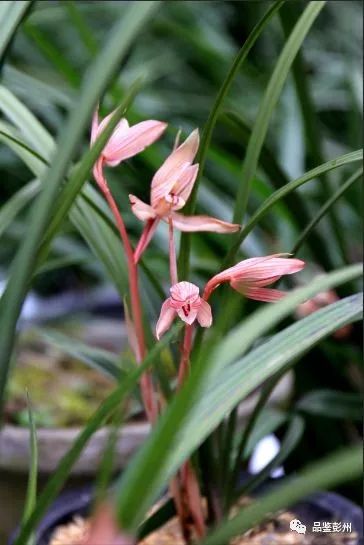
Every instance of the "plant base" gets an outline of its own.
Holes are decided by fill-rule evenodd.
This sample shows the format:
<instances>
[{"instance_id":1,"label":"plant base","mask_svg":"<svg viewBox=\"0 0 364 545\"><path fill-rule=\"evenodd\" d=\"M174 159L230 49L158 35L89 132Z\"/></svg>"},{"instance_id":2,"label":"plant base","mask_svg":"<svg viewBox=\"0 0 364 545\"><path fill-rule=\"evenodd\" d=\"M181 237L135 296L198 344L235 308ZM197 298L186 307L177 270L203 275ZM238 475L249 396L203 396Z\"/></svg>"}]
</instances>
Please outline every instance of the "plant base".
<instances>
[{"instance_id":1,"label":"plant base","mask_svg":"<svg viewBox=\"0 0 364 545\"><path fill-rule=\"evenodd\" d=\"M310 530L305 534L298 534L290 529L290 522L298 516L289 512L283 512L275 517L250 530L245 535L232 539L229 545L358 545L358 534L354 532L339 533L329 532L314 534ZM180 529L178 521L175 516L165 525L142 540L138 545L185 545ZM72 541L72 545L82 545L82 541L87 533L88 524L86 519L78 519L73 522L58 528L55 532L49 544L50 545L69 545Z\"/></svg>"}]
</instances>

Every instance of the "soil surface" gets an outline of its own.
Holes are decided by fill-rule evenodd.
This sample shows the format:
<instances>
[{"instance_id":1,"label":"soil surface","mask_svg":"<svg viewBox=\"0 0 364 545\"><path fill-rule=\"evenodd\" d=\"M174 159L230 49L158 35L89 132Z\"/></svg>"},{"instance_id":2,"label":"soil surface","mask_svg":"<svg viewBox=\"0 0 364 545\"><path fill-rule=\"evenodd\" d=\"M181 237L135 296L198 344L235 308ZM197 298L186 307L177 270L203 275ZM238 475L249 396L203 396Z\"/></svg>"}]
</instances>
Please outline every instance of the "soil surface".
<instances>
[{"instance_id":1,"label":"soil surface","mask_svg":"<svg viewBox=\"0 0 364 545\"><path fill-rule=\"evenodd\" d=\"M29 392L34 420L38 428L52 428L75 427L84 425L103 400L108 396L115 387L115 381L104 373L89 366L76 357L69 356L61 349L43 340L34 333L30 331L22 335L16 355L16 361L8 388L5 409L5 421L10 424L28 427L28 405L26 391ZM72 333L65 331L70 337L70 343L73 336L77 341L82 335L82 327L73 326ZM136 412L130 407L132 413Z\"/></svg>"},{"instance_id":2,"label":"soil surface","mask_svg":"<svg viewBox=\"0 0 364 545\"><path fill-rule=\"evenodd\" d=\"M257 527L249 531L244 535L233 539L230 545L357 545L358 541L358 536L355 532L347 533L312 533L312 528L305 534L299 534L290 530L290 523L295 517L294 513L284 512L277 516L268 520ZM87 537L88 528L89 524L86 520L79 518L72 523L57 529L49 545L82 545L83 540ZM138 545L185 545L179 526L177 518L173 517L167 524L138 543Z\"/></svg>"}]
</instances>

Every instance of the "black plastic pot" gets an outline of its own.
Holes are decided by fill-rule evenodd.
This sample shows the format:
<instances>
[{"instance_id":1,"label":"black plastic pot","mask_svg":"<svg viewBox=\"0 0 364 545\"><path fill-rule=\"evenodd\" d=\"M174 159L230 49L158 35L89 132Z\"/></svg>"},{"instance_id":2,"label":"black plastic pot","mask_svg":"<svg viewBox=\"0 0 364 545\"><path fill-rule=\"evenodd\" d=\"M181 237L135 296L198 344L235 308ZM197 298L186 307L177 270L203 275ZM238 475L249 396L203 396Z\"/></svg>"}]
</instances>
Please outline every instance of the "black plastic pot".
<instances>
[{"instance_id":1,"label":"black plastic pot","mask_svg":"<svg viewBox=\"0 0 364 545\"><path fill-rule=\"evenodd\" d=\"M42 521L39 525L35 533L35 539L36 545L48 545L51 537L56 528L73 520L74 516L78 515L84 517L89 513L93 496L91 486L70 490L63 492L51 506L46 513ZM9 545L13 545L17 534L17 530L9 540Z\"/></svg>"},{"instance_id":2,"label":"black plastic pot","mask_svg":"<svg viewBox=\"0 0 364 545\"><path fill-rule=\"evenodd\" d=\"M355 545L364 545L363 532L363 514L361 509L351 501L333 492L320 492L314 494L290 508L290 509L302 523L306 525L309 534L315 522L320 522L337 521L342 522L351 523L352 531L357 533L359 537ZM62 494L59 497L53 504L46 514L36 533L36 541L37 545L48 545L52 534L58 526L72 521L73 517L77 515L81 516L85 516L89 513L92 502L92 490L90 486L86 488L69 491ZM8 544L11 545L14 543L14 535Z\"/></svg>"}]
</instances>

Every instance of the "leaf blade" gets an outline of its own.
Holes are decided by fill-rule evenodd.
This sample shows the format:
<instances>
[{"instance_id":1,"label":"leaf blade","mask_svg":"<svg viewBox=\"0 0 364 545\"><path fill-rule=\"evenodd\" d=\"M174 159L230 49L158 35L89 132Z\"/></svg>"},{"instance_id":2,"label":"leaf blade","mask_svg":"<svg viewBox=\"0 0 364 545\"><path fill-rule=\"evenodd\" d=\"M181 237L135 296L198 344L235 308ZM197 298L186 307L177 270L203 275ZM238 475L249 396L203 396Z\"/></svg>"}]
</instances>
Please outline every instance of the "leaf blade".
<instances>
[{"instance_id":1,"label":"leaf blade","mask_svg":"<svg viewBox=\"0 0 364 545\"><path fill-rule=\"evenodd\" d=\"M288 508L296 502L321 488L331 488L359 476L362 469L362 457L361 446L345 448L305 468L296 476L288 478L284 483L271 492L266 494L251 506L246 507L242 512L232 519L226 522L200 543L200 545L220 545L235 535L242 534L263 520L267 513L274 513L281 509Z\"/></svg>"},{"instance_id":2,"label":"leaf blade","mask_svg":"<svg viewBox=\"0 0 364 545\"><path fill-rule=\"evenodd\" d=\"M233 223L241 223L244 217L248 200L251 182L256 170L259 157L266 135L271 117L293 62L306 36L315 20L325 5L325 1L317 1L309 3L294 28L281 53L269 82L264 96L259 109L248 146L241 177L241 181L237 195L233 218Z\"/></svg>"},{"instance_id":3,"label":"leaf blade","mask_svg":"<svg viewBox=\"0 0 364 545\"><path fill-rule=\"evenodd\" d=\"M13 263L11 279L1 299L0 319L1 323L0 336L0 342L2 349L0 356L0 402L3 397L8 374L10 357L14 341L16 324L26 292L36 264L36 251L54 207L56 198L60 184L66 174L69 163L73 158L77 146L100 94L115 71L133 39L157 7L159 2L150 1L137 5L133 3L129 6L123 18L115 23L111 33L105 45L93 63L83 82L78 100L75 105L68 122L61 135L57 154L47 176L47 183L42 191L32 212L32 219L29 226L29 231L20 248ZM101 140L103 132L97 140Z\"/></svg>"},{"instance_id":4,"label":"leaf blade","mask_svg":"<svg viewBox=\"0 0 364 545\"><path fill-rule=\"evenodd\" d=\"M278 0L270 7L251 32L235 58L229 71L219 90L206 122L203 133L198 158L200 166L198 176L188 203L185 208L187 213L193 214L196 204L198 186L202 176L213 131L217 121L222 104L230 89L232 83L239 70L247 57L251 49L269 21L280 9L284 2ZM182 233L181 240L181 246L179 260L179 268L181 277L187 278L188 274L190 246L190 234L186 233Z\"/></svg>"},{"instance_id":5,"label":"leaf blade","mask_svg":"<svg viewBox=\"0 0 364 545\"><path fill-rule=\"evenodd\" d=\"M266 199L241 230L238 234L234 243L226 258L226 262L230 263L242 243L253 228L266 213L281 199L302 185L310 181L324 173L350 163L362 160L363 156L362 150L357 150L341 156L340 156L314 168L306 173L302 176L290 182L281 188L275 191L271 196Z\"/></svg>"},{"instance_id":6,"label":"leaf blade","mask_svg":"<svg viewBox=\"0 0 364 545\"><path fill-rule=\"evenodd\" d=\"M230 362L231 342L228 346L229 354L226 354L226 344L221 343L221 349L210 354L202 353L200 360L193 365L189 379L173 400L148 439L123 474L117 485L117 513L122 527L134 531L143 518L146 512L165 484L183 461L234 406L240 401L241 395L233 403L223 395L223 410L216 415L217 405L210 406L204 415L212 423L207 429L206 422L200 418L202 411L199 405L200 401L206 394L207 386L211 384L215 376L218 383L219 373L224 365ZM343 269L316 279L307 286L299 289L274 305L257 312L234 332L237 347L231 358L239 357L259 335L263 334L291 312L301 302L319 292L359 276L362 271L360 265ZM351 313L357 314L358 309L349 305L346 309L352 319ZM221 364L219 359L222 354L226 360ZM325 333L329 332L332 321L327 326ZM356 300L356 304L360 305L361 301ZM260 375L256 380L261 383ZM278 371L276 367L272 371Z\"/></svg>"}]
</instances>

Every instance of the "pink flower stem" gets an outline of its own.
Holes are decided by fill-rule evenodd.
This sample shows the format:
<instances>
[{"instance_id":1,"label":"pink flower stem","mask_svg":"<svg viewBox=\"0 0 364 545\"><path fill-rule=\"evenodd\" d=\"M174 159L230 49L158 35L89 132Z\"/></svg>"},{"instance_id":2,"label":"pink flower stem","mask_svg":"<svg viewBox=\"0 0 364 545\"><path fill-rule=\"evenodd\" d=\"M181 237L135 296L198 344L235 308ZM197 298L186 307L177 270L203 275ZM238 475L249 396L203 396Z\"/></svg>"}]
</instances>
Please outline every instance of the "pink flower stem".
<instances>
[{"instance_id":1,"label":"pink flower stem","mask_svg":"<svg viewBox=\"0 0 364 545\"><path fill-rule=\"evenodd\" d=\"M180 388L187 377L189 372L189 362L192 345L193 334L194 326L186 324L185 328L185 332L183 342L181 358L179 367L178 376L178 387Z\"/></svg>"},{"instance_id":2,"label":"pink flower stem","mask_svg":"<svg viewBox=\"0 0 364 545\"><path fill-rule=\"evenodd\" d=\"M171 491L173 491L176 506L184 536L188 535L188 530L186 527L186 520L192 519L196 535L201 539L206 533L205 519L203 511L203 503L198 481L196 474L189 459L181 468L177 476L175 481L172 481ZM189 370L190 355L192 347L193 335L194 326L186 324L178 376L178 390L182 385L188 376Z\"/></svg>"},{"instance_id":3,"label":"pink flower stem","mask_svg":"<svg viewBox=\"0 0 364 545\"><path fill-rule=\"evenodd\" d=\"M170 214L168 224L169 222L169 252L170 260L169 258L170 266L170 272L171 284L172 286L178 283L177 263L176 250L174 238L173 220Z\"/></svg>"},{"instance_id":4,"label":"pink flower stem","mask_svg":"<svg viewBox=\"0 0 364 545\"><path fill-rule=\"evenodd\" d=\"M138 272L137 265L134 261L134 253L126 229L124 222L105 178L102 184L99 182L99 186L102 191L115 219L119 233L123 243L127 260L128 274L132 314L135 330L139 350L135 355L137 362L140 363L144 358L146 354L146 350L140 298L138 282ZM144 405L148 420L152 423L156 421L158 414L158 409L154 393L152 378L150 373L144 373L141 378L141 391Z\"/></svg>"},{"instance_id":5,"label":"pink flower stem","mask_svg":"<svg viewBox=\"0 0 364 545\"><path fill-rule=\"evenodd\" d=\"M136 265L139 262L142 255L147 248L157 227L159 222L159 218L148 219L144 228L141 236L134 252L134 261Z\"/></svg>"},{"instance_id":6,"label":"pink flower stem","mask_svg":"<svg viewBox=\"0 0 364 545\"><path fill-rule=\"evenodd\" d=\"M181 475L179 471L176 476L170 481L169 486L169 491L174 500L175 506L181 529L183 537L186 543L190 545L192 537L191 533L190 516L190 511L187 503L186 502L186 495L183 489L181 481Z\"/></svg>"}]
</instances>

